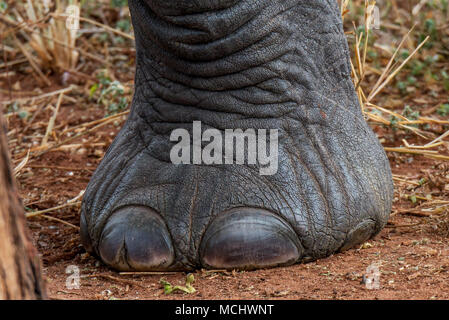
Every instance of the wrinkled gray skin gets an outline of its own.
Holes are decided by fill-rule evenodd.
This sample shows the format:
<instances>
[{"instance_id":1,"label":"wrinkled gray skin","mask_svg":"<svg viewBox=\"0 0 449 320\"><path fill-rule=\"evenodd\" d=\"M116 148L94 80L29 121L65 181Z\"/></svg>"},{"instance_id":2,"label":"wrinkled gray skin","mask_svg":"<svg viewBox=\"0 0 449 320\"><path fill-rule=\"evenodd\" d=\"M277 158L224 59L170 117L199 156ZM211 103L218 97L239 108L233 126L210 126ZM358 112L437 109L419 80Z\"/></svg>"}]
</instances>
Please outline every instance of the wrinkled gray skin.
<instances>
[{"instance_id":1,"label":"wrinkled gray skin","mask_svg":"<svg viewBox=\"0 0 449 320\"><path fill-rule=\"evenodd\" d=\"M86 249L100 257L107 265L119 270L186 270L198 268L228 268L251 269L292 264L325 257L363 242L378 233L386 223L390 212L393 190L390 167L383 149L363 118L350 75L350 61L337 0L288 0L284 1L258 0L130 0L129 4L136 37L137 57L135 92L130 115L90 181L82 204L81 237ZM177 128L192 130L193 120L201 120L203 128L232 129L236 128L279 129L279 171L273 176L261 176L256 165L175 165L170 162L170 149L176 143L169 140L171 131Z\"/></svg>"}]
</instances>

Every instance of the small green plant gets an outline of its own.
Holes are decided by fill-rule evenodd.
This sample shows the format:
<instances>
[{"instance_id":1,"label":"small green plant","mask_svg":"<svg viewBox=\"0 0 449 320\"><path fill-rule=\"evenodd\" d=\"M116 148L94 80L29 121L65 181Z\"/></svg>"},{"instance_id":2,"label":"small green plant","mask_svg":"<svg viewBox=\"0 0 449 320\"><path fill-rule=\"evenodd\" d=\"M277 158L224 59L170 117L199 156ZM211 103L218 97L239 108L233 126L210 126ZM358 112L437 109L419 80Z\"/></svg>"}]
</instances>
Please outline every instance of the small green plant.
<instances>
[{"instance_id":1,"label":"small green plant","mask_svg":"<svg viewBox=\"0 0 449 320\"><path fill-rule=\"evenodd\" d=\"M364 45L366 34L365 25L361 25L357 27L356 31L358 35L362 40L360 42L360 47L361 49ZM368 45L371 46L374 44L375 40L372 29L369 29L368 32L368 37L369 35L368 41Z\"/></svg>"},{"instance_id":2,"label":"small green plant","mask_svg":"<svg viewBox=\"0 0 449 320\"><path fill-rule=\"evenodd\" d=\"M412 62L412 75L417 76L422 74L426 66L425 64L418 60L416 60Z\"/></svg>"},{"instance_id":3,"label":"small green plant","mask_svg":"<svg viewBox=\"0 0 449 320\"><path fill-rule=\"evenodd\" d=\"M0 13L3 13L1 14L5 13L8 7L8 5L4 0L0 0Z\"/></svg>"},{"instance_id":4,"label":"small green plant","mask_svg":"<svg viewBox=\"0 0 449 320\"><path fill-rule=\"evenodd\" d=\"M399 58L403 60L407 59L410 55L410 53L408 49L401 49L400 53Z\"/></svg>"},{"instance_id":5,"label":"small green plant","mask_svg":"<svg viewBox=\"0 0 449 320\"><path fill-rule=\"evenodd\" d=\"M397 117L393 116L391 116L390 119L390 126L394 127L393 128L394 130L399 120Z\"/></svg>"},{"instance_id":6,"label":"small green plant","mask_svg":"<svg viewBox=\"0 0 449 320\"><path fill-rule=\"evenodd\" d=\"M22 119L27 119L30 117L30 113L27 111L21 108L19 103L16 101L11 104L9 104L7 108L9 114L10 113L15 113Z\"/></svg>"},{"instance_id":7,"label":"small green plant","mask_svg":"<svg viewBox=\"0 0 449 320\"><path fill-rule=\"evenodd\" d=\"M449 92L449 75L444 69L442 72L441 70L441 74L443 81L442 79L444 89Z\"/></svg>"},{"instance_id":8,"label":"small green plant","mask_svg":"<svg viewBox=\"0 0 449 320\"><path fill-rule=\"evenodd\" d=\"M125 0L111 0L111 7L116 8L121 8L127 6L127 2L129 1Z\"/></svg>"},{"instance_id":9,"label":"small green plant","mask_svg":"<svg viewBox=\"0 0 449 320\"><path fill-rule=\"evenodd\" d=\"M396 85L402 95L406 95L407 93L407 83L403 81L398 81Z\"/></svg>"},{"instance_id":10,"label":"small green plant","mask_svg":"<svg viewBox=\"0 0 449 320\"><path fill-rule=\"evenodd\" d=\"M116 25L117 29L119 29L125 32L129 32L131 27L130 20L128 19L122 19L118 21L117 21Z\"/></svg>"},{"instance_id":11,"label":"small green plant","mask_svg":"<svg viewBox=\"0 0 449 320\"><path fill-rule=\"evenodd\" d=\"M435 20L430 18L425 21L425 28L428 33L433 36L436 35L437 30L437 26Z\"/></svg>"},{"instance_id":12,"label":"small green plant","mask_svg":"<svg viewBox=\"0 0 449 320\"><path fill-rule=\"evenodd\" d=\"M192 285L194 281L194 277L193 274L188 274L186 277L186 282L185 286L173 286L167 281L163 279L160 280L160 282L164 287L164 293L166 294L170 294L179 291L189 294L196 292L196 290Z\"/></svg>"},{"instance_id":13,"label":"small green plant","mask_svg":"<svg viewBox=\"0 0 449 320\"><path fill-rule=\"evenodd\" d=\"M92 98L99 89L99 96L96 103L100 103L107 108L109 115L118 113L122 111L127 107L129 102L128 98L125 94L123 85L117 80L113 81L107 76L105 72L101 72L98 77L99 83L94 84L90 89L90 98Z\"/></svg>"},{"instance_id":14,"label":"small green plant","mask_svg":"<svg viewBox=\"0 0 449 320\"><path fill-rule=\"evenodd\" d=\"M437 113L442 116L446 116L449 115L449 103L447 104L441 104L439 108L437 109Z\"/></svg>"},{"instance_id":15,"label":"small green plant","mask_svg":"<svg viewBox=\"0 0 449 320\"><path fill-rule=\"evenodd\" d=\"M412 76L408 76L410 77L407 77L407 80L408 84L413 85L414 85L418 82L417 81L416 77Z\"/></svg>"},{"instance_id":16,"label":"small green plant","mask_svg":"<svg viewBox=\"0 0 449 320\"><path fill-rule=\"evenodd\" d=\"M420 116L419 111L414 111L410 106L406 105L403 110L402 113L403 116L410 120L418 120L419 116Z\"/></svg>"}]
</instances>

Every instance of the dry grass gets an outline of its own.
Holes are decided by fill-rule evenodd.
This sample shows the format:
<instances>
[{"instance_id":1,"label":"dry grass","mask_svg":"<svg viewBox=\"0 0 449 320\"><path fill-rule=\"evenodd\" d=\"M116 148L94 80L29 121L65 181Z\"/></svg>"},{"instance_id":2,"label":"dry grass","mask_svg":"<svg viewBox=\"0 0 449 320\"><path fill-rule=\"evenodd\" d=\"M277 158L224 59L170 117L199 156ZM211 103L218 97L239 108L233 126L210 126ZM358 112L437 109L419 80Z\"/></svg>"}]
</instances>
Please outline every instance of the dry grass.
<instances>
[{"instance_id":1,"label":"dry grass","mask_svg":"<svg viewBox=\"0 0 449 320\"><path fill-rule=\"evenodd\" d=\"M50 1L37 1L27 0L25 1L17 1L9 16L3 16L2 20L12 27L6 31L6 36L11 35L14 39L14 43L20 50L38 75L47 85L51 85L49 79L45 76L45 72L49 69L56 72L61 72L74 69L78 61L79 53L74 49L76 44L77 33L75 29L67 28L67 24L71 22L66 19L59 19L57 18L69 13L73 22L79 17L79 4L75 1L63 0L58 0L53 3ZM69 9L69 2L71 6Z\"/></svg>"},{"instance_id":2,"label":"dry grass","mask_svg":"<svg viewBox=\"0 0 449 320\"><path fill-rule=\"evenodd\" d=\"M429 133L411 126L418 124L428 124L436 122L443 124L449 124L449 121L425 117L420 117L417 119L410 119L396 112L372 103L375 97L384 90L401 71L407 63L411 61L413 58L429 39L429 35L414 49L415 50L394 69L395 63L398 54L413 31L414 26L406 33L390 58L383 70L379 71L380 75L374 85L365 89L362 84L368 71L368 66L366 62L370 31L373 17L371 8L376 5L376 1L365 0L364 31L365 35L362 50L360 50L362 38L354 29L355 40L354 47L355 56L354 60L351 64L352 68L352 74L357 93L362 110L368 120L375 124L391 125L390 117L395 117L400 120L392 125L404 129L408 130L425 139L431 139L434 133ZM406 147L390 148L386 146L385 150L391 152L417 154L436 159L445 160L449 160L449 156L440 154L438 151L430 150L441 145L434 142L441 140L449 134L449 130L433 141L423 146L416 146L410 145L405 141ZM347 6L349 1L345 0L342 4L342 13L347 12ZM372 110L377 110L377 113L373 113Z\"/></svg>"},{"instance_id":3,"label":"dry grass","mask_svg":"<svg viewBox=\"0 0 449 320\"><path fill-rule=\"evenodd\" d=\"M373 12L371 8L376 5L375 1L364 0L364 10L363 33L358 33L354 22L352 33L354 37L353 48L352 74L357 93L362 110L368 122L374 127L382 126L401 130L402 132L415 134L415 141L422 141L421 145L410 144L405 138L399 139L399 147L384 146L385 151L391 153L425 157L445 162L449 161L447 136L449 136L449 119L432 116L416 115L411 119L395 110L393 106L376 102L376 98L385 91L390 90L386 94L391 94L391 83L404 72L404 67L414 59L420 59L420 51L429 40L429 35L425 36L420 42L415 44L417 37L412 37L416 26L415 22L408 31L403 30L403 36L396 48L389 47L387 60L383 68L367 64L367 52L374 49L369 47ZM397 197L395 202L399 202L404 199L413 203L412 208L408 206L394 210L393 214L409 214L437 220L432 225L438 225L438 229L449 235L447 231L449 206L447 185L449 185L449 176L443 165L436 175L440 175L439 185L440 191L436 192L432 181L436 179L431 174L424 178L414 180L405 175L393 175ZM425 130L424 128L432 128L436 124L447 130L435 136L435 131ZM406 43L411 50L411 54L404 58L398 58ZM349 1L345 0L341 3L343 18L349 12L348 7ZM414 6L412 13L419 12L425 1L421 1ZM403 103L400 109L404 109L407 104ZM396 1L392 1L397 10ZM378 46L381 48L385 51L385 46ZM385 144L387 139L381 139ZM369 74L371 79L366 79ZM375 42L370 45L375 46ZM397 119L393 123L392 119Z\"/></svg>"}]
</instances>

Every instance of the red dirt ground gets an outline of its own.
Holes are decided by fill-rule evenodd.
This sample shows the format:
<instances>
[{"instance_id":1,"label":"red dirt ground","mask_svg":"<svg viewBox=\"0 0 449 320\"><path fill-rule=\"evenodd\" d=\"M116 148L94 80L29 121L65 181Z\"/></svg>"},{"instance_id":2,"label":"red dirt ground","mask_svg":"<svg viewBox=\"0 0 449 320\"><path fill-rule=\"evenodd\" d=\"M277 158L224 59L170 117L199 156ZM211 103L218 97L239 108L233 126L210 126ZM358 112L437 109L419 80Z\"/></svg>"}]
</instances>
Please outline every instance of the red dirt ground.
<instances>
[{"instance_id":1,"label":"red dirt ground","mask_svg":"<svg viewBox=\"0 0 449 320\"><path fill-rule=\"evenodd\" d=\"M186 273L163 274L165 273L123 275L109 269L85 252L79 240L79 205L69 206L27 220L35 244L41 254L50 298L55 299L449 299L449 248L448 244L449 224L447 208L433 215L427 214L425 209L426 201L418 197L432 196L447 202L449 191L445 182L449 176L449 165L422 157L389 153L393 174L399 179L413 182L402 182L395 179L395 198L392 216L386 228L374 239L357 248L315 262L288 267L248 272L196 271L193 285L196 290L194 294L176 293L166 295L160 282L162 278L174 285L184 285ZM30 160L18 177L19 188L25 207L30 211L47 209L63 204L77 196L86 186L90 177L122 124L123 118L72 142L68 147L51 151ZM14 115L9 118L9 131L19 130L21 142L10 138L10 146L16 166L23 155L25 149L40 143L41 138L30 132L44 132L53 110L45 108L31 125ZM55 131L60 132L65 128L100 119L105 115L104 108L88 101L84 104L75 104L69 100L64 100L56 121ZM367 268L374 263L380 268L380 289L368 289L363 280ZM406 137L409 142L423 143L402 132L396 132L392 139L389 132L376 126L376 134L389 145ZM69 289L66 285L67 278L66 267L76 265L80 271L80 289ZM418 199L415 204L404 196L413 194L417 195ZM415 182L424 178L428 181L421 186ZM54 217L72 225L49 219ZM67 138L59 135L59 141Z\"/></svg>"}]
</instances>

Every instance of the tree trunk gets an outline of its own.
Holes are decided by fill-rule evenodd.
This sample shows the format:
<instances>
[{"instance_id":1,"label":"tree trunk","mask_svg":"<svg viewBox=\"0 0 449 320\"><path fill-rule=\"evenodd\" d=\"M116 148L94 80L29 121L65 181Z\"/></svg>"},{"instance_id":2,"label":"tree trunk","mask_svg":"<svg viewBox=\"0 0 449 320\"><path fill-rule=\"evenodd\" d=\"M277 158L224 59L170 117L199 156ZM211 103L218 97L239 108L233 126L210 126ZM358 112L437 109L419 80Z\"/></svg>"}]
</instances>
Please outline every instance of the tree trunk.
<instances>
[{"instance_id":1,"label":"tree trunk","mask_svg":"<svg viewBox=\"0 0 449 320\"><path fill-rule=\"evenodd\" d=\"M31 242L28 233L23 208L18 198L15 182L11 169L7 142L5 134L6 128L1 111L0 114L0 300L7 299L45 299L46 295L44 283L42 279L40 261L36 251Z\"/></svg>"}]
</instances>

